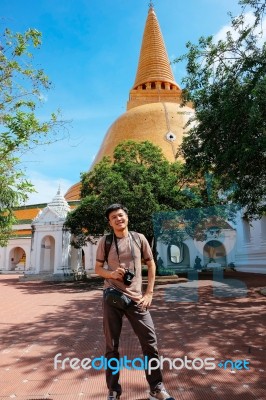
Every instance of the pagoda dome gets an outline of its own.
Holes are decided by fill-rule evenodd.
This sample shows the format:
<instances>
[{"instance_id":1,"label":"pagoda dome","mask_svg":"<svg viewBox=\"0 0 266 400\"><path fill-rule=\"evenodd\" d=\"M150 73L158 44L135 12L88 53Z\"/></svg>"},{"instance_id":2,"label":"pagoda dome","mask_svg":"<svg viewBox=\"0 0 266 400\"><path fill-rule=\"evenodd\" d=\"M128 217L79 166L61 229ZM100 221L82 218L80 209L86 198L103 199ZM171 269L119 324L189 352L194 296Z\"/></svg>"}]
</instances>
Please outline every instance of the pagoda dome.
<instances>
[{"instance_id":1,"label":"pagoda dome","mask_svg":"<svg viewBox=\"0 0 266 400\"><path fill-rule=\"evenodd\" d=\"M80 195L81 183L79 182L77 182L68 189L64 196L65 198L68 202L73 201L78 201L80 199Z\"/></svg>"},{"instance_id":2,"label":"pagoda dome","mask_svg":"<svg viewBox=\"0 0 266 400\"><path fill-rule=\"evenodd\" d=\"M150 141L155 145L160 147L166 159L171 162L176 161L176 154L181 143L185 130L185 125L194 112L192 108L175 103L167 102L168 103L157 102L142 105L131 109L126 112L115 121L108 130L98 153L94 161L94 165L101 161L104 156L109 156L112 158L115 147L124 140L133 140L139 142L146 141Z\"/></svg>"},{"instance_id":3,"label":"pagoda dome","mask_svg":"<svg viewBox=\"0 0 266 400\"><path fill-rule=\"evenodd\" d=\"M192 108L175 103L159 103L146 104L132 108L120 116L111 126L107 132L96 158L95 159L92 167L102 160L104 156L109 156L112 160L114 150L117 145L123 141L128 140L133 140L137 142L150 141L155 145L161 148L163 154L168 161L173 162L176 160L176 154L181 143L186 130L185 126L189 118L193 117L194 111ZM64 197L69 201L79 199L81 183L77 183L68 190Z\"/></svg>"}]
</instances>

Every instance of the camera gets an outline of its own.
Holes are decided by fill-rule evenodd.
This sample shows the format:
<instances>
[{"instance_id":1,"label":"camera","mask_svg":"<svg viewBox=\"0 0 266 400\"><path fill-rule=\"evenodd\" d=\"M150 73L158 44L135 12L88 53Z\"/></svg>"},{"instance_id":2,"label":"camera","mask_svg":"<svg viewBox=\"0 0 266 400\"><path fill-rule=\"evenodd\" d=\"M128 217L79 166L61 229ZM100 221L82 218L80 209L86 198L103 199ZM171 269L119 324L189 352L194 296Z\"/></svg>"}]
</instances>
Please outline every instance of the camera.
<instances>
[{"instance_id":1,"label":"camera","mask_svg":"<svg viewBox=\"0 0 266 400\"><path fill-rule=\"evenodd\" d=\"M135 275L132 271L131 273L127 268L125 271L125 273L123 279L123 281L126 286L130 286Z\"/></svg>"}]
</instances>

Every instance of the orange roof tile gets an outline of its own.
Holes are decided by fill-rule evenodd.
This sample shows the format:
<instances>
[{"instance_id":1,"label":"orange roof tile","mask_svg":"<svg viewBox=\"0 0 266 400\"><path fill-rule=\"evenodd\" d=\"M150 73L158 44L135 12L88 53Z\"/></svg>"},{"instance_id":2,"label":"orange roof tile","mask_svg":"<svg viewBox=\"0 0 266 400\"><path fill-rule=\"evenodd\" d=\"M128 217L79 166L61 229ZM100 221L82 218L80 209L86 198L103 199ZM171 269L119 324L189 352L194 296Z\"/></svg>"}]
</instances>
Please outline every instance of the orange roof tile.
<instances>
[{"instance_id":1,"label":"orange roof tile","mask_svg":"<svg viewBox=\"0 0 266 400\"><path fill-rule=\"evenodd\" d=\"M38 205L36 206L32 206L32 208L21 208L14 211L14 213L18 221L21 220L32 220L36 217L40 210L44 208L45 207L39 207Z\"/></svg>"}]
</instances>

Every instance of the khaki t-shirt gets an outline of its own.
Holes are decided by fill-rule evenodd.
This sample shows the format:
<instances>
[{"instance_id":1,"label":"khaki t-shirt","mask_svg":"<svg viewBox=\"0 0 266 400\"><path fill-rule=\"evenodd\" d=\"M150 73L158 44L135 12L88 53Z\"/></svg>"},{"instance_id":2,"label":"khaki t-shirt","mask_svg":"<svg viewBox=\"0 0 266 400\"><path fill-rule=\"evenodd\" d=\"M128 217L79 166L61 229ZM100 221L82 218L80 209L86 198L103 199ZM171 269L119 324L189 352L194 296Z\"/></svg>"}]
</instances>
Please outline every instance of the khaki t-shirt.
<instances>
[{"instance_id":1,"label":"khaki t-shirt","mask_svg":"<svg viewBox=\"0 0 266 400\"><path fill-rule=\"evenodd\" d=\"M113 279L105 279L104 285L104 289L111 287L123 292L134 301L139 301L142 297L142 286L141 263L141 251L138 245L139 241L138 237L136 238L137 244L132 237L127 236L123 238L117 239L119 258L117 252L114 239L112 242L108 256L107 269L111 271L116 270L119 266L135 273L130 286L126 286L123 282ZM153 255L149 244L145 236L139 233L139 237L142 243L142 250L144 261L146 262L153 259ZM105 258L105 242L106 236L104 236L99 240L96 256L96 261L104 262ZM119 259L120 257L120 265L119 263ZM133 268L135 263L135 269ZM133 246L133 251L131 248Z\"/></svg>"}]
</instances>

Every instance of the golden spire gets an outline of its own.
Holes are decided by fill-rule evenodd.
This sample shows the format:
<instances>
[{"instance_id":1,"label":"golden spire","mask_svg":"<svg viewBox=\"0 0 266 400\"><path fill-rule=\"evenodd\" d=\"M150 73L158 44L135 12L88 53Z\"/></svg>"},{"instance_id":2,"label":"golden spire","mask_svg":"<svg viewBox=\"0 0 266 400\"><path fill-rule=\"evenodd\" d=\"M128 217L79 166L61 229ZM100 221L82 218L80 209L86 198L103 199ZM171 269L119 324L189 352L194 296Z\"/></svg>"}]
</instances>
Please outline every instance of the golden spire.
<instances>
[{"instance_id":1,"label":"golden spire","mask_svg":"<svg viewBox=\"0 0 266 400\"><path fill-rule=\"evenodd\" d=\"M165 45L158 21L153 6L152 1L149 5L149 11L144 32L136 77L133 87L135 89L141 85L158 81L173 84L177 86L171 68Z\"/></svg>"},{"instance_id":2,"label":"golden spire","mask_svg":"<svg viewBox=\"0 0 266 400\"><path fill-rule=\"evenodd\" d=\"M137 106L149 103L160 102L166 101L180 103L181 101L181 90L175 81L171 68L165 45L158 21L153 6L152 0L149 4L149 10L144 32L135 82L133 87L130 92L129 100L127 106L128 110Z\"/></svg>"}]
</instances>

